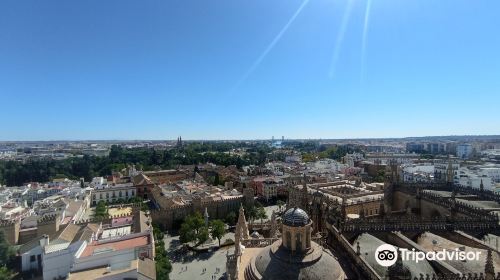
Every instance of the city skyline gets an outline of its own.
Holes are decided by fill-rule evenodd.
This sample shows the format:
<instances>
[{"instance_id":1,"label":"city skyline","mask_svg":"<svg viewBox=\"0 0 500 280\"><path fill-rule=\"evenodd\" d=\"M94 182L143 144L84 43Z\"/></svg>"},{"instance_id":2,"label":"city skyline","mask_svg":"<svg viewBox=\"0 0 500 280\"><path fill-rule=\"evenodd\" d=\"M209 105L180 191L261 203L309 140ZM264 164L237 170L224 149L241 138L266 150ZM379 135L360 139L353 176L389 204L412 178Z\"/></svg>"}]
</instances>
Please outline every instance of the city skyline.
<instances>
[{"instance_id":1,"label":"city skyline","mask_svg":"<svg viewBox=\"0 0 500 280\"><path fill-rule=\"evenodd\" d=\"M194 142L201 141L283 141L281 140L290 141L358 141L381 140L400 140L407 141L411 140L426 141L433 141L436 139L450 140L446 138L456 139L457 138L464 138L463 142L467 138L500 138L500 135L492 134L475 135L471 134L469 135L435 135L415 136L393 137L369 137L347 138L317 138L313 137L303 138L288 138L284 136L276 137L278 136L273 136L265 138L232 138L218 139L196 138L184 138L180 135L175 138L142 139L138 138L120 139L57 139L39 140L0 140L0 143L13 143L17 142L21 143L38 142L94 142L114 142L155 141L153 142L169 141L173 142L178 141L181 136L182 141ZM459 141L458 139L453 141Z\"/></svg>"},{"instance_id":2,"label":"city skyline","mask_svg":"<svg viewBox=\"0 0 500 280\"><path fill-rule=\"evenodd\" d=\"M155 1L138 4L131 1L87 2L67 3L60 1L5 2L0 4L0 96L3 105L0 109L0 141L55 140L149 140L175 139L179 134L185 139L221 140L281 138L306 139L398 138L437 135L499 135L498 114L494 106L500 103L500 55L500 39L496 34L500 20L495 13L500 3L483 1L472 4L466 1L406 1L402 3L386 0L375 1L333 0L295 0L291 1L222 1L215 3L193 1L169 2Z\"/></svg>"}]
</instances>

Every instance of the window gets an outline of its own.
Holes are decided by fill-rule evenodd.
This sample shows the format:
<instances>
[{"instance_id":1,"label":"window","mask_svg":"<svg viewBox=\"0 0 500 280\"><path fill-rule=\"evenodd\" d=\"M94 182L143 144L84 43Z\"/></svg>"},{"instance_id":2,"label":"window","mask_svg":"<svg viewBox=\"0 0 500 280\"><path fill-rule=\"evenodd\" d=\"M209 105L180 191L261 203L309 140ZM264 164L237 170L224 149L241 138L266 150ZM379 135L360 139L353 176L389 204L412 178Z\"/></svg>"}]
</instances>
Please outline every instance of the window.
<instances>
[{"instance_id":1,"label":"window","mask_svg":"<svg viewBox=\"0 0 500 280\"><path fill-rule=\"evenodd\" d=\"M123 192L119 191L119 197L122 197L122 193Z\"/></svg>"},{"instance_id":2,"label":"window","mask_svg":"<svg viewBox=\"0 0 500 280\"><path fill-rule=\"evenodd\" d=\"M109 193L106 193L106 197L108 200L109 197Z\"/></svg>"},{"instance_id":3,"label":"window","mask_svg":"<svg viewBox=\"0 0 500 280\"><path fill-rule=\"evenodd\" d=\"M296 233L296 249L297 251L301 251L302 250L302 246L301 235L300 233Z\"/></svg>"},{"instance_id":4,"label":"window","mask_svg":"<svg viewBox=\"0 0 500 280\"><path fill-rule=\"evenodd\" d=\"M101 192L99 197L101 198L99 199L103 199L103 196Z\"/></svg>"},{"instance_id":5,"label":"window","mask_svg":"<svg viewBox=\"0 0 500 280\"><path fill-rule=\"evenodd\" d=\"M36 257L37 256L33 255L31 256L30 257L30 262L35 262L36 261Z\"/></svg>"}]
</instances>

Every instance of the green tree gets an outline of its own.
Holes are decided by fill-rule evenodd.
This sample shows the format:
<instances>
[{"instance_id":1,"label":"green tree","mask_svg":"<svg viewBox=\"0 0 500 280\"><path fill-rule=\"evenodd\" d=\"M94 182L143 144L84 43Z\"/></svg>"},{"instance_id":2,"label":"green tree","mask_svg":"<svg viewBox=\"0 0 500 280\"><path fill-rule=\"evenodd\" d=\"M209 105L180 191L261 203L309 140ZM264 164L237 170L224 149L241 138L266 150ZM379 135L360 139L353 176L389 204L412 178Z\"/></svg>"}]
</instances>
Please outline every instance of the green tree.
<instances>
[{"instance_id":1,"label":"green tree","mask_svg":"<svg viewBox=\"0 0 500 280\"><path fill-rule=\"evenodd\" d=\"M5 236L4 232L0 230L0 266L5 266L9 264L13 260L14 256L14 251L12 247L10 245L5 238Z\"/></svg>"},{"instance_id":2,"label":"green tree","mask_svg":"<svg viewBox=\"0 0 500 280\"><path fill-rule=\"evenodd\" d=\"M187 243L192 242L196 240L196 233L192 227L192 225L185 222L183 224L182 222L179 232L180 236L179 237L181 243Z\"/></svg>"},{"instance_id":3,"label":"green tree","mask_svg":"<svg viewBox=\"0 0 500 280\"><path fill-rule=\"evenodd\" d=\"M0 266L0 280L9 280L13 279L13 273L8 268L4 266Z\"/></svg>"},{"instance_id":4,"label":"green tree","mask_svg":"<svg viewBox=\"0 0 500 280\"><path fill-rule=\"evenodd\" d=\"M283 207L285 203L281 200L279 200L277 202L277 206L278 206L280 213L282 209L282 207Z\"/></svg>"},{"instance_id":5,"label":"green tree","mask_svg":"<svg viewBox=\"0 0 500 280\"><path fill-rule=\"evenodd\" d=\"M208 239L208 229L205 227L204 220L199 212L196 212L195 214L187 216L183 223L181 225L180 232L180 242L185 243L196 241L198 245L204 242Z\"/></svg>"},{"instance_id":6,"label":"green tree","mask_svg":"<svg viewBox=\"0 0 500 280\"><path fill-rule=\"evenodd\" d=\"M18 186L31 181L46 182L56 177L66 177L76 180L82 177L87 181L91 180L93 176L103 176L108 175L115 171L119 171L131 164L135 164L138 169L152 170L158 167L165 168L174 168L179 165L193 165L209 163L226 166L235 165L239 168L245 165L261 165L274 156L272 153L273 149L262 143L253 144L242 142L238 143L212 143L208 144L194 143L187 144L181 149L176 148L166 149L162 151L149 148L124 148L118 145L113 145L107 157L90 156L74 157L62 160L46 159L30 159L25 162L9 161L0 161L0 183L10 186ZM235 148L246 148L246 154L242 156L235 154L226 153ZM218 184L224 184L223 180L219 177ZM217 183L215 178L209 183Z\"/></svg>"},{"instance_id":7,"label":"green tree","mask_svg":"<svg viewBox=\"0 0 500 280\"><path fill-rule=\"evenodd\" d=\"M108 209L105 202L102 200L98 202L95 209L94 217L99 219L103 219L108 217L109 216L108 211Z\"/></svg>"},{"instance_id":8,"label":"green tree","mask_svg":"<svg viewBox=\"0 0 500 280\"><path fill-rule=\"evenodd\" d=\"M172 270L172 266L168 257L165 247L164 240L163 241L164 235L163 233L156 224L153 224L153 231L155 242L155 251L156 255L155 259L156 273L156 278L160 280L169 280L169 274Z\"/></svg>"},{"instance_id":9,"label":"green tree","mask_svg":"<svg viewBox=\"0 0 500 280\"><path fill-rule=\"evenodd\" d=\"M14 251L12 247L8 243L5 238L4 232L0 230L0 280L5 280L12 279L13 277L13 272L8 269L8 267L13 265L14 259Z\"/></svg>"},{"instance_id":10,"label":"green tree","mask_svg":"<svg viewBox=\"0 0 500 280\"><path fill-rule=\"evenodd\" d=\"M215 176L213 185L216 186L218 186L220 183L220 178L218 173L216 173Z\"/></svg>"},{"instance_id":11,"label":"green tree","mask_svg":"<svg viewBox=\"0 0 500 280\"><path fill-rule=\"evenodd\" d=\"M262 207L257 208L257 218L261 220L261 223L263 223L263 219L267 219L268 217L264 207L260 206Z\"/></svg>"},{"instance_id":12,"label":"green tree","mask_svg":"<svg viewBox=\"0 0 500 280\"><path fill-rule=\"evenodd\" d=\"M226 223L230 225L235 225L236 223L237 216L235 212L233 211L231 211L225 218Z\"/></svg>"},{"instance_id":13,"label":"green tree","mask_svg":"<svg viewBox=\"0 0 500 280\"><path fill-rule=\"evenodd\" d=\"M375 182L384 182L385 180L385 170L382 169L378 171L377 175L374 179Z\"/></svg>"},{"instance_id":14,"label":"green tree","mask_svg":"<svg viewBox=\"0 0 500 280\"><path fill-rule=\"evenodd\" d=\"M254 206L251 207L247 209L249 210L244 212L248 215L247 216L248 220L252 223L254 220L258 218L258 212L256 207Z\"/></svg>"},{"instance_id":15,"label":"green tree","mask_svg":"<svg viewBox=\"0 0 500 280\"><path fill-rule=\"evenodd\" d=\"M224 222L220 220L215 220L211 222L211 231L210 231L212 238L217 239L220 247L220 242L222 237L225 235L226 231Z\"/></svg>"},{"instance_id":16,"label":"green tree","mask_svg":"<svg viewBox=\"0 0 500 280\"><path fill-rule=\"evenodd\" d=\"M203 226L199 229L199 230L196 236L197 244L202 244L208 240L209 236L209 231L207 227Z\"/></svg>"}]
</instances>

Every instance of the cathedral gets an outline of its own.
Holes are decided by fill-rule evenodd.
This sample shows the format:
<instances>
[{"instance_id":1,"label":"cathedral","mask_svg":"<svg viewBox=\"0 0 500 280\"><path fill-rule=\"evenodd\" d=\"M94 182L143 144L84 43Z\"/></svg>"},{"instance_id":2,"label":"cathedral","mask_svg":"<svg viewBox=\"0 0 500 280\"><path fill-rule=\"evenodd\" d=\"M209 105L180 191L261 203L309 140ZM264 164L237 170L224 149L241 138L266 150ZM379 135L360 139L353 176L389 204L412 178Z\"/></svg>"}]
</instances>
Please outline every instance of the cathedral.
<instances>
[{"instance_id":1,"label":"cathedral","mask_svg":"<svg viewBox=\"0 0 500 280\"><path fill-rule=\"evenodd\" d=\"M235 235L235 250L233 254L227 256L227 271L228 279L250 280L273 279L279 280L298 279L309 279L313 280L330 279L335 280L345 279L344 271L329 250L325 250L321 245L312 240L312 221L306 212L300 208L294 207L289 209L282 215L281 238L272 237L265 239L253 234L249 234L243 208L241 207ZM248 249L244 244L250 244L254 243ZM273 214L272 224L276 223ZM257 245L268 245L263 247Z\"/></svg>"},{"instance_id":2,"label":"cathedral","mask_svg":"<svg viewBox=\"0 0 500 280\"><path fill-rule=\"evenodd\" d=\"M274 212L268 224L247 224L242 206L236 228L234 253L227 255L227 278L243 280L266 279L359 279L382 280L500 280L500 254L498 247L500 236L500 221L497 211L500 207L500 194L494 193L483 188L473 189L454 185L450 180L446 182L410 184L399 182L397 166L389 165L386 171L386 181L382 183L365 183L360 179L310 184L304 179L303 185L291 186L285 212L279 216ZM397 258L395 263L387 268L378 264L376 258L377 248L386 243L395 247L424 252L433 252L445 250L459 250L467 252L481 252L479 260L465 262L452 260L424 260L417 263L407 259Z\"/></svg>"}]
</instances>

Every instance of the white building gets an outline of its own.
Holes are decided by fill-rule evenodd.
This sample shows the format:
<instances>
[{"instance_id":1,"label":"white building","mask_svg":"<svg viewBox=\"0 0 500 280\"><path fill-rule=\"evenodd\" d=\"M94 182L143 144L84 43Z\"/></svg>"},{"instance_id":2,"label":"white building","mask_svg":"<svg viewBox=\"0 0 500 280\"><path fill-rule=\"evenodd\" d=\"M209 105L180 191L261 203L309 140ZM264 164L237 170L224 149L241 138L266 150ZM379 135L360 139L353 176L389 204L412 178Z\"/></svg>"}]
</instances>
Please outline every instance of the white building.
<instances>
[{"instance_id":1,"label":"white building","mask_svg":"<svg viewBox=\"0 0 500 280\"><path fill-rule=\"evenodd\" d=\"M92 192L91 197L92 205L97 205L98 202L103 201L111 203L119 199L123 200L127 200L136 196L136 189L131 182L126 184L108 185L109 184L103 185L99 185L95 186Z\"/></svg>"},{"instance_id":2,"label":"white building","mask_svg":"<svg viewBox=\"0 0 500 280\"><path fill-rule=\"evenodd\" d=\"M267 200L268 200L277 196L277 184L271 183L273 184L269 184L265 183L263 185L263 194L266 199Z\"/></svg>"},{"instance_id":3,"label":"white building","mask_svg":"<svg viewBox=\"0 0 500 280\"><path fill-rule=\"evenodd\" d=\"M19 249L19 254L21 258L21 271L24 272L42 270L42 262L43 246L48 245L49 239L48 235L44 235L34 239L22 245Z\"/></svg>"},{"instance_id":4,"label":"white building","mask_svg":"<svg viewBox=\"0 0 500 280\"><path fill-rule=\"evenodd\" d=\"M321 174L336 174L340 173L343 169L348 167L348 165L344 164L343 164L332 159L323 159L314 162L310 162L306 164L306 167L308 171L312 171Z\"/></svg>"},{"instance_id":5,"label":"white building","mask_svg":"<svg viewBox=\"0 0 500 280\"><path fill-rule=\"evenodd\" d=\"M434 165L430 164L424 164L420 165L412 164L407 165L401 165L401 174L404 182L408 182L412 183L423 182L429 183L434 181L434 176L435 170Z\"/></svg>"},{"instance_id":6,"label":"white building","mask_svg":"<svg viewBox=\"0 0 500 280\"><path fill-rule=\"evenodd\" d=\"M152 260L154 256L153 249L153 241L151 232L142 232L144 233L131 234L115 239L101 240L89 242L85 241L78 241L71 244L67 243L49 244L44 247L43 258L43 280L49 280L62 278L75 279L101 279L96 277L96 273L104 267L104 274L98 275L103 278L112 274L120 274L108 279L154 279L141 274L142 269L137 265L141 264L138 259L148 258Z\"/></svg>"},{"instance_id":7,"label":"white building","mask_svg":"<svg viewBox=\"0 0 500 280\"><path fill-rule=\"evenodd\" d=\"M448 172L451 167L452 176L456 176L457 172L461 165L457 162L452 160L438 160L434 162L434 169L435 171L434 176L434 180L438 182L447 182L448 178Z\"/></svg>"},{"instance_id":8,"label":"white building","mask_svg":"<svg viewBox=\"0 0 500 280\"><path fill-rule=\"evenodd\" d=\"M481 175L489 177L495 182L498 183L500 183L500 167L496 167L492 166L491 167L487 166L489 167L481 167L479 171Z\"/></svg>"},{"instance_id":9,"label":"white building","mask_svg":"<svg viewBox=\"0 0 500 280\"><path fill-rule=\"evenodd\" d=\"M65 243L54 244L50 244L44 247L43 262L43 279L46 280L56 279L67 276L70 272L72 264L75 262L77 252L81 251L87 246L87 241L78 241L71 244L69 242Z\"/></svg>"},{"instance_id":10,"label":"white building","mask_svg":"<svg viewBox=\"0 0 500 280\"><path fill-rule=\"evenodd\" d=\"M344 163L348 165L350 167L354 167L355 162L364 160L364 158L363 154L359 153L354 153L350 154L346 154L344 157Z\"/></svg>"},{"instance_id":11,"label":"white building","mask_svg":"<svg viewBox=\"0 0 500 280\"><path fill-rule=\"evenodd\" d=\"M454 178L454 183L461 186L465 187L469 187L479 189L482 183L484 190L489 190L494 191L494 185L491 178L477 173L464 167L460 167L456 172Z\"/></svg>"}]
</instances>

